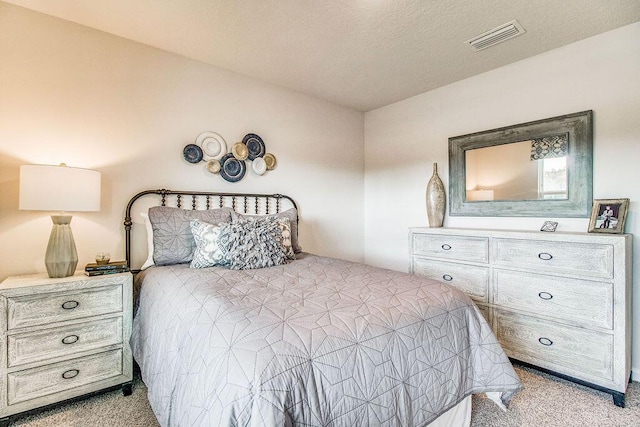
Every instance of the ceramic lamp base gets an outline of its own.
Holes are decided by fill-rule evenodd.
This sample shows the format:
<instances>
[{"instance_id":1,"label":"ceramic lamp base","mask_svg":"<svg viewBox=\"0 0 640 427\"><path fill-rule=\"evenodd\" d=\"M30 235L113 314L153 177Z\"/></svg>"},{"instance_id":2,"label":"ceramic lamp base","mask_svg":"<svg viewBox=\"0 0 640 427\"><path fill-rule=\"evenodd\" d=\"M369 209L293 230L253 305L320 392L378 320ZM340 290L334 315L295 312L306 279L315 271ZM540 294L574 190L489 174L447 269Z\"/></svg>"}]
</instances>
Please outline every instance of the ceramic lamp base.
<instances>
[{"instance_id":1,"label":"ceramic lamp base","mask_svg":"<svg viewBox=\"0 0 640 427\"><path fill-rule=\"evenodd\" d=\"M78 261L77 252L70 225L72 215L51 215L53 225L45 256L45 265L50 278L61 278L70 276L74 274Z\"/></svg>"}]
</instances>

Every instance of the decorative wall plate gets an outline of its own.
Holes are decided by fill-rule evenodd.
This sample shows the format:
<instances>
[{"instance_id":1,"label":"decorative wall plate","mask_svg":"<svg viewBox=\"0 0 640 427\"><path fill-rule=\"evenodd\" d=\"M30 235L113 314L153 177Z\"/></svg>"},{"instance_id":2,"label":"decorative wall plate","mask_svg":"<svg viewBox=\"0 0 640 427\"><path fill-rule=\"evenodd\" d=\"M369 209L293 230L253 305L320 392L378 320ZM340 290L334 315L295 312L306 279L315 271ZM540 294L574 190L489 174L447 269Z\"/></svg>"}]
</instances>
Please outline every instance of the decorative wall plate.
<instances>
[{"instance_id":1,"label":"decorative wall plate","mask_svg":"<svg viewBox=\"0 0 640 427\"><path fill-rule=\"evenodd\" d=\"M189 144L184 147L183 152L183 156L186 161L190 163L196 163L200 162L203 158L203 154L202 149L197 145L193 144Z\"/></svg>"},{"instance_id":2,"label":"decorative wall plate","mask_svg":"<svg viewBox=\"0 0 640 427\"><path fill-rule=\"evenodd\" d=\"M248 148L247 147L244 143L240 142L233 144L232 151L232 153L236 159L237 159L242 161L247 159L249 154Z\"/></svg>"},{"instance_id":3,"label":"decorative wall plate","mask_svg":"<svg viewBox=\"0 0 640 427\"><path fill-rule=\"evenodd\" d=\"M264 159L260 157L253 159L252 166L252 168L254 172L258 175L262 175L266 172L267 168L266 163Z\"/></svg>"},{"instance_id":4,"label":"decorative wall plate","mask_svg":"<svg viewBox=\"0 0 640 427\"><path fill-rule=\"evenodd\" d=\"M214 132L202 132L196 139L196 145L200 146L205 156L205 160L218 159L223 157L227 152L227 146L226 142L222 136Z\"/></svg>"},{"instance_id":5,"label":"decorative wall plate","mask_svg":"<svg viewBox=\"0 0 640 427\"><path fill-rule=\"evenodd\" d=\"M272 170L276 167L277 163L276 157L271 153L266 153L263 158L266 164L267 171L268 170Z\"/></svg>"},{"instance_id":6,"label":"decorative wall plate","mask_svg":"<svg viewBox=\"0 0 640 427\"><path fill-rule=\"evenodd\" d=\"M220 172L221 168L220 161L216 159L212 159L212 160L207 161L206 166L207 170L210 172L215 174Z\"/></svg>"},{"instance_id":7,"label":"decorative wall plate","mask_svg":"<svg viewBox=\"0 0 640 427\"><path fill-rule=\"evenodd\" d=\"M228 153L220 161L221 165L220 174L222 178L229 182L237 182L241 180L244 176L246 172L246 163L235 158L232 153Z\"/></svg>"},{"instance_id":8,"label":"decorative wall plate","mask_svg":"<svg viewBox=\"0 0 640 427\"><path fill-rule=\"evenodd\" d=\"M248 147L248 159L253 160L256 158L264 156L266 151L264 143L260 136L251 133L244 136L242 142Z\"/></svg>"}]
</instances>

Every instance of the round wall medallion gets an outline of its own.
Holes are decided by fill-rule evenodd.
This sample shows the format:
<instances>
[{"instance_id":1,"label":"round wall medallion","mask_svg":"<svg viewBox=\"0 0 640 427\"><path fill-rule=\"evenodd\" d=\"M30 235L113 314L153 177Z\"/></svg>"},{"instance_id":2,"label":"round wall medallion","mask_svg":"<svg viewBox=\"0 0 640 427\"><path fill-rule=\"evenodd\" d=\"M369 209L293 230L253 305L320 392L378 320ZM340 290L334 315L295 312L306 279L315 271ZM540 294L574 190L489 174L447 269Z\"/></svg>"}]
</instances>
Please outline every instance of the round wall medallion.
<instances>
[{"instance_id":1,"label":"round wall medallion","mask_svg":"<svg viewBox=\"0 0 640 427\"><path fill-rule=\"evenodd\" d=\"M222 178L229 182L237 182L241 180L244 176L246 172L246 163L235 158L232 153L227 153L221 160L221 165L220 174Z\"/></svg>"}]
</instances>

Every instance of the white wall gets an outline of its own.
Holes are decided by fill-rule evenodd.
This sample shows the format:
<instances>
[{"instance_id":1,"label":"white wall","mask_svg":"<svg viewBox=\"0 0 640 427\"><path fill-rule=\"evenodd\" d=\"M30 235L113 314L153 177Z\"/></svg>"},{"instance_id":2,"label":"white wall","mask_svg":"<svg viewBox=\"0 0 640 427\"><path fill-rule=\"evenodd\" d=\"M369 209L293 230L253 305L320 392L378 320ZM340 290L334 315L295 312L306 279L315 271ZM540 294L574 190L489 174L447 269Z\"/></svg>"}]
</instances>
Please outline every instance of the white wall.
<instances>
[{"instance_id":1,"label":"white wall","mask_svg":"<svg viewBox=\"0 0 640 427\"><path fill-rule=\"evenodd\" d=\"M92 260L97 251L109 251L116 260L124 258L123 212L128 199L142 189L159 188L251 192L282 192L295 198L301 209L301 243L305 251L357 260L363 260L363 113L302 95L101 32L0 2L0 281L9 275L44 271L43 259L52 223L47 213L18 211L19 165L60 163L102 171L102 210L97 213L75 213L72 224L81 266ZM182 148L204 131L216 131L231 145L249 132L258 133L278 160L278 168L260 177L251 173L234 185L205 171L204 164L192 165L182 160Z\"/></svg>"},{"instance_id":2,"label":"white wall","mask_svg":"<svg viewBox=\"0 0 640 427\"><path fill-rule=\"evenodd\" d=\"M635 234L634 260L637 267L634 276L634 307L640 307L640 174L638 164L640 157L640 22L444 87L370 112L365 114L365 262L403 271L408 269L408 228L412 226L427 226L424 191L432 171L432 163L437 162L441 178L448 189L448 138L461 135L590 109L594 111L594 198L631 198L631 204L625 231ZM552 218L490 218L446 217L444 226L538 230L544 221ZM634 311L633 368L640 373L640 309ZM587 231L588 219L559 219L558 231Z\"/></svg>"}]
</instances>

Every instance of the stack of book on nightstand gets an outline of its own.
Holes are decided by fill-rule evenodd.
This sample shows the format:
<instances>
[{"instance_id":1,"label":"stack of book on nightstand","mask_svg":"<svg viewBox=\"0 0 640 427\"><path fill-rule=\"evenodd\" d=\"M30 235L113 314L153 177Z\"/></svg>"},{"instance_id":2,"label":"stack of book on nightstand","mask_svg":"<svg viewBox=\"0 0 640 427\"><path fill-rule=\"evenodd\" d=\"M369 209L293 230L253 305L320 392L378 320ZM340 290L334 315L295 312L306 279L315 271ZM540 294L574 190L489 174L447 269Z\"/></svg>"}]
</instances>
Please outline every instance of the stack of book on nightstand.
<instances>
[{"instance_id":1,"label":"stack of book on nightstand","mask_svg":"<svg viewBox=\"0 0 640 427\"><path fill-rule=\"evenodd\" d=\"M104 264L90 263L85 266L85 274L88 276L96 276L101 275L121 273L130 271L127 265L126 261L115 261Z\"/></svg>"}]
</instances>

